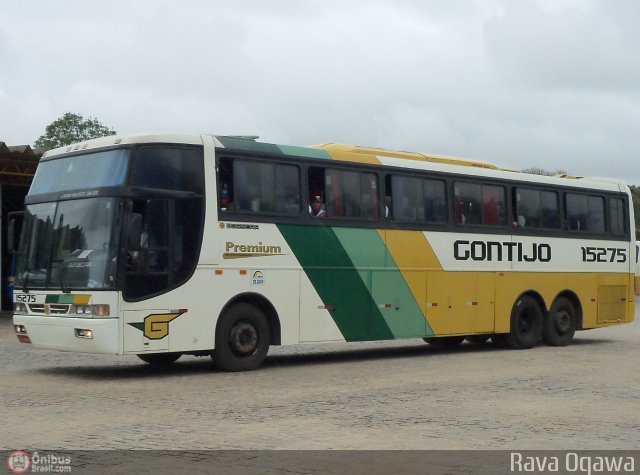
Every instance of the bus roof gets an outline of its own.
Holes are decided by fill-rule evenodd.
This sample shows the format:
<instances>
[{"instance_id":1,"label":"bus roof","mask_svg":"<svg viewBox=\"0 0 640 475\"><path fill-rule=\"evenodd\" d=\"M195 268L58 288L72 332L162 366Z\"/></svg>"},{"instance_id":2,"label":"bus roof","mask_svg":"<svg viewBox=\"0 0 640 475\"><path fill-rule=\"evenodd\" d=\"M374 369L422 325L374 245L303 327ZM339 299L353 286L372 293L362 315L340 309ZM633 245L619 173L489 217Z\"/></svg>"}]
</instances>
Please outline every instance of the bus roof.
<instances>
[{"instance_id":1,"label":"bus roof","mask_svg":"<svg viewBox=\"0 0 640 475\"><path fill-rule=\"evenodd\" d=\"M329 143L304 147L300 146L281 145L257 141L258 136L246 135L229 136L225 135L140 134L139 134L108 136L74 144L47 151L42 158L45 160L61 154L121 145L147 143L172 143L202 145L205 136L212 139L216 147L270 155L280 155L320 159L331 159L340 161L437 171L445 173L455 173L559 185L622 191L628 191L625 181L615 179L588 177L579 177L568 175L549 176L528 174L515 169L499 167L489 162L465 158L422 153L388 150L379 148L363 147L349 144Z\"/></svg>"},{"instance_id":2,"label":"bus roof","mask_svg":"<svg viewBox=\"0 0 640 475\"><path fill-rule=\"evenodd\" d=\"M399 151L394 151L378 148L364 147L346 144L328 143L330 144L315 145L309 147L326 150L332 152L345 152L371 155L381 157L388 157L422 161L483 168L498 170L497 166L488 162L465 158L446 156L441 155Z\"/></svg>"}]
</instances>

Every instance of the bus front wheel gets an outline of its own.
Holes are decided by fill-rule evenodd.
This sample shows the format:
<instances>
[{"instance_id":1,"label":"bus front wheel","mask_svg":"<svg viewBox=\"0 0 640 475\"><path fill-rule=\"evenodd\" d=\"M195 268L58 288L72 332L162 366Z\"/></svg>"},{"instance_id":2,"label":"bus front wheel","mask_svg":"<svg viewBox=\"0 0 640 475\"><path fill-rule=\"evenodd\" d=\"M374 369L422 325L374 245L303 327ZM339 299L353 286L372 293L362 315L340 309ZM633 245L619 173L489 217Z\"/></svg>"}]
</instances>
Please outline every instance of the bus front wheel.
<instances>
[{"instance_id":1,"label":"bus front wheel","mask_svg":"<svg viewBox=\"0 0 640 475\"><path fill-rule=\"evenodd\" d=\"M270 342L270 332L269 325L262 311L250 304L244 303L237 303L226 310L218 322L215 339L215 349L212 355L213 360L218 368L225 371L247 371L256 369L262 364L268 351Z\"/></svg>"},{"instance_id":2,"label":"bus front wheel","mask_svg":"<svg viewBox=\"0 0 640 475\"><path fill-rule=\"evenodd\" d=\"M553 303L547 317L544 322L542 332L542 337L545 343L552 346L565 346L569 344L573 338L577 327L577 313L574 305L569 299L562 297L558 297Z\"/></svg>"},{"instance_id":3,"label":"bus front wheel","mask_svg":"<svg viewBox=\"0 0 640 475\"><path fill-rule=\"evenodd\" d=\"M543 312L538 302L532 296L524 295L519 298L515 303L512 310L510 322L511 326L510 333L505 335L505 339L510 347L516 349L528 349L538 344L541 338L543 321Z\"/></svg>"}]
</instances>

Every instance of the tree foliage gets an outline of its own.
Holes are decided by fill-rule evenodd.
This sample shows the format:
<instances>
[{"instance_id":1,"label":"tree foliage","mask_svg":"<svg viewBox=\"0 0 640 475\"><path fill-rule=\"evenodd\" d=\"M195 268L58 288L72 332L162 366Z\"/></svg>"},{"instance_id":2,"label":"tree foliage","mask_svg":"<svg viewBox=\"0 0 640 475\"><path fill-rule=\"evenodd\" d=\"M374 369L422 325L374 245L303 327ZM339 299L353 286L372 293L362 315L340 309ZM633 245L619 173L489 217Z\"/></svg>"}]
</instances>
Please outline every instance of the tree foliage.
<instances>
[{"instance_id":1,"label":"tree foliage","mask_svg":"<svg viewBox=\"0 0 640 475\"><path fill-rule=\"evenodd\" d=\"M94 138L111 135L115 135L116 131L100 123L96 118L90 117L86 119L81 115L67 112L64 115L47 126L45 130L45 134L39 137L34 144L35 148L47 150L83 141Z\"/></svg>"},{"instance_id":2,"label":"tree foliage","mask_svg":"<svg viewBox=\"0 0 640 475\"><path fill-rule=\"evenodd\" d=\"M567 174L567 172L563 170L550 171L548 170L537 167L529 167L531 168L523 169L522 172L525 173L548 176L563 175Z\"/></svg>"}]
</instances>

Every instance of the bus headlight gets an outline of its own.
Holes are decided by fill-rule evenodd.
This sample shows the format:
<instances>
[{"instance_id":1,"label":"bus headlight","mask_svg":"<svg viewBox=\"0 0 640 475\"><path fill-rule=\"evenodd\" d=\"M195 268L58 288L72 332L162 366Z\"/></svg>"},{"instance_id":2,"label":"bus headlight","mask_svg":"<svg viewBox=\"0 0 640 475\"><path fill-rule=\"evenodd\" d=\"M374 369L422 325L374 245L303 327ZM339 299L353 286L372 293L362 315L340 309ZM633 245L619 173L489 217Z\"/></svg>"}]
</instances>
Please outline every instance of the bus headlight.
<instances>
[{"instance_id":1,"label":"bus headlight","mask_svg":"<svg viewBox=\"0 0 640 475\"><path fill-rule=\"evenodd\" d=\"M94 305L72 305L69 312L69 316L84 317L110 317L110 306L106 304L96 304Z\"/></svg>"},{"instance_id":2,"label":"bus headlight","mask_svg":"<svg viewBox=\"0 0 640 475\"><path fill-rule=\"evenodd\" d=\"M26 314L28 313L27 304L23 303L14 302L13 307L13 312L16 314Z\"/></svg>"}]
</instances>

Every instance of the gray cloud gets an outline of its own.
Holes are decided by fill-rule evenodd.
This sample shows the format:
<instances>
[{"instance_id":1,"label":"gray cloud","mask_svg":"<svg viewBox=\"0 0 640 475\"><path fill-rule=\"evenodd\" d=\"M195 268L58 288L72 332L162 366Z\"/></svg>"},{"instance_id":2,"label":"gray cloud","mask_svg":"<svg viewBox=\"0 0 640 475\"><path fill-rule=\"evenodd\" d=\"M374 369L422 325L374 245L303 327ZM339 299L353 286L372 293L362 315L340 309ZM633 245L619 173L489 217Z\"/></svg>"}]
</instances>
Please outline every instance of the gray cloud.
<instances>
[{"instance_id":1,"label":"gray cloud","mask_svg":"<svg viewBox=\"0 0 640 475\"><path fill-rule=\"evenodd\" d=\"M57 3L28 1L5 4L0 29L0 140L13 144L34 142L46 126L67 110L93 116L122 133L154 131L162 132L259 134L264 140L302 145L329 141L474 157L509 167L562 168L576 174L620 177L640 185L635 159L640 149L634 139L640 125L639 68L636 60L640 38L633 19L639 17L640 4L632 1L525 0L461 1L258 1L112 2L101 4L76 1Z\"/></svg>"}]
</instances>

